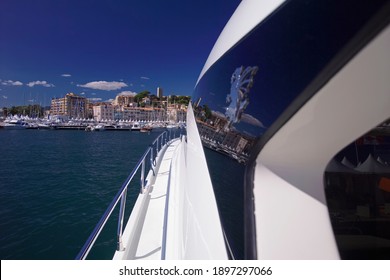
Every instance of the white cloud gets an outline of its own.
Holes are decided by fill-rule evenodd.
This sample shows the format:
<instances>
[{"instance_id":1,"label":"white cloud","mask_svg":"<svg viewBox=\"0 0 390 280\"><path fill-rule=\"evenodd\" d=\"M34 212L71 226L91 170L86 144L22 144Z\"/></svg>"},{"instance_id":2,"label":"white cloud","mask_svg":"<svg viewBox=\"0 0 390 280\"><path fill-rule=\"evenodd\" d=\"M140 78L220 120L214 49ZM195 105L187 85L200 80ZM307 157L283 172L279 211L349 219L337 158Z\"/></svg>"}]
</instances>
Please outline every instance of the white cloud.
<instances>
[{"instance_id":1,"label":"white cloud","mask_svg":"<svg viewBox=\"0 0 390 280\"><path fill-rule=\"evenodd\" d=\"M146 80L150 80L150 78L148 77L143 76L139 78Z\"/></svg>"},{"instance_id":2,"label":"white cloud","mask_svg":"<svg viewBox=\"0 0 390 280\"><path fill-rule=\"evenodd\" d=\"M32 87L37 86L50 87L54 87L54 85L46 82L47 81L32 81L34 82L29 82L27 85L27 86Z\"/></svg>"},{"instance_id":3,"label":"white cloud","mask_svg":"<svg viewBox=\"0 0 390 280\"><path fill-rule=\"evenodd\" d=\"M125 83L123 82L111 81L113 82L101 81L93 81L95 82L90 82L83 85L78 85L76 86L87 88L102 90L110 91L112 90L116 90L129 86Z\"/></svg>"},{"instance_id":4,"label":"white cloud","mask_svg":"<svg viewBox=\"0 0 390 280\"><path fill-rule=\"evenodd\" d=\"M1 84L3 85L10 86L22 86L23 84L23 83L19 81L5 80L4 82L3 80Z\"/></svg>"},{"instance_id":5,"label":"white cloud","mask_svg":"<svg viewBox=\"0 0 390 280\"><path fill-rule=\"evenodd\" d=\"M65 77L71 77L71 74L63 74L60 76Z\"/></svg>"},{"instance_id":6,"label":"white cloud","mask_svg":"<svg viewBox=\"0 0 390 280\"><path fill-rule=\"evenodd\" d=\"M256 126L263 128L266 128L261 121L252 116L248 114L243 113L241 117L241 121Z\"/></svg>"},{"instance_id":7,"label":"white cloud","mask_svg":"<svg viewBox=\"0 0 390 280\"><path fill-rule=\"evenodd\" d=\"M8 99L8 97L4 95L2 96L4 99Z\"/></svg>"},{"instance_id":8,"label":"white cloud","mask_svg":"<svg viewBox=\"0 0 390 280\"><path fill-rule=\"evenodd\" d=\"M217 117L221 119L226 119L226 117L224 113L217 111L212 111L212 114Z\"/></svg>"},{"instance_id":9,"label":"white cloud","mask_svg":"<svg viewBox=\"0 0 390 280\"><path fill-rule=\"evenodd\" d=\"M80 95L85 95L85 92L81 92Z\"/></svg>"},{"instance_id":10,"label":"white cloud","mask_svg":"<svg viewBox=\"0 0 390 280\"><path fill-rule=\"evenodd\" d=\"M135 96L137 93L130 91L123 91L118 94L120 96Z\"/></svg>"},{"instance_id":11,"label":"white cloud","mask_svg":"<svg viewBox=\"0 0 390 280\"><path fill-rule=\"evenodd\" d=\"M17 86L22 86L23 84L23 83L19 81L16 81L12 83L12 85Z\"/></svg>"}]
</instances>

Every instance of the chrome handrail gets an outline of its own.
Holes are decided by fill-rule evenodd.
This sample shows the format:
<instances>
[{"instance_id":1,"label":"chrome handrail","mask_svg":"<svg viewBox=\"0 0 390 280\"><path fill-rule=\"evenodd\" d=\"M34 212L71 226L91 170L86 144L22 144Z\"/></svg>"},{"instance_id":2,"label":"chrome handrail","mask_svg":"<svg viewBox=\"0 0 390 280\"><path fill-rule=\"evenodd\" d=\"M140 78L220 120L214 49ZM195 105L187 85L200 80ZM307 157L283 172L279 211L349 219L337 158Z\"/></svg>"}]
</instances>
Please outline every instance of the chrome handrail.
<instances>
[{"instance_id":1,"label":"chrome handrail","mask_svg":"<svg viewBox=\"0 0 390 280\"><path fill-rule=\"evenodd\" d=\"M121 201L118 220L117 233L117 251L123 251L124 249L122 241L123 227L126 197L128 186L141 166L140 193L143 193L148 186L145 180L145 160L150 152L150 162L153 175L155 175L156 158L161 149L172 139L170 134L172 134L165 131L159 135L147 149L143 155L139 160L137 164L125 181L116 195L95 227L80 251L76 257L77 260L85 260L94 244L120 199ZM154 154L154 149L156 149L156 153Z\"/></svg>"}]
</instances>

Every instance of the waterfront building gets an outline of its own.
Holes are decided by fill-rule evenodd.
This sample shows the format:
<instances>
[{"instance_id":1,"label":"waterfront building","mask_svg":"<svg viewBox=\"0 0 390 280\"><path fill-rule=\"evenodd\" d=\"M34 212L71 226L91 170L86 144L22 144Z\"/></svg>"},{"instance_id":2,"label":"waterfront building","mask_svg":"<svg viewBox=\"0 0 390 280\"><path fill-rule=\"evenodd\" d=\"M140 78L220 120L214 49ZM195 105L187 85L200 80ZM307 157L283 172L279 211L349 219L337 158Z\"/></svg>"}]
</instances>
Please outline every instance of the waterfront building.
<instances>
[{"instance_id":1,"label":"waterfront building","mask_svg":"<svg viewBox=\"0 0 390 280\"><path fill-rule=\"evenodd\" d=\"M163 108L153 108L153 110L151 116L151 120L154 121L166 121L167 119L167 111Z\"/></svg>"},{"instance_id":2,"label":"waterfront building","mask_svg":"<svg viewBox=\"0 0 390 280\"><path fill-rule=\"evenodd\" d=\"M115 114L115 118L116 120L121 119L119 120L146 121L164 121L167 119L167 115L165 110L160 108L144 107L116 107Z\"/></svg>"},{"instance_id":3,"label":"waterfront building","mask_svg":"<svg viewBox=\"0 0 390 280\"><path fill-rule=\"evenodd\" d=\"M66 116L70 118L88 118L88 100L84 97L78 96L73 93L68 93L62 98L53 98L51 102L50 110L50 114L60 116Z\"/></svg>"},{"instance_id":4,"label":"waterfront building","mask_svg":"<svg viewBox=\"0 0 390 280\"><path fill-rule=\"evenodd\" d=\"M114 120L114 107L112 104L106 103L101 103L103 104L95 105L93 107L93 117L96 121L109 120Z\"/></svg>"},{"instance_id":5,"label":"waterfront building","mask_svg":"<svg viewBox=\"0 0 390 280\"><path fill-rule=\"evenodd\" d=\"M116 96L114 102L113 100L113 104L114 106L125 107L135 107L136 105L135 99L136 93L130 91L126 91L121 93Z\"/></svg>"},{"instance_id":6,"label":"waterfront building","mask_svg":"<svg viewBox=\"0 0 390 280\"><path fill-rule=\"evenodd\" d=\"M151 101L149 97L145 97L142 99L142 103L146 105L144 106L150 106L151 105Z\"/></svg>"},{"instance_id":7,"label":"waterfront building","mask_svg":"<svg viewBox=\"0 0 390 280\"><path fill-rule=\"evenodd\" d=\"M228 151L233 154L227 154L233 157L247 154L252 147L254 143L254 137L243 133L239 133L235 130L227 127L228 122L225 115L220 112L212 111L206 118L204 110L198 113L197 123L200 135L204 144L208 147L220 151L222 150L226 152ZM243 157L240 158L245 161Z\"/></svg>"},{"instance_id":8,"label":"waterfront building","mask_svg":"<svg viewBox=\"0 0 390 280\"><path fill-rule=\"evenodd\" d=\"M167 109L167 119L171 122L182 122L186 120L186 114L187 110L186 109L182 109L181 110L180 105L176 106L169 106Z\"/></svg>"},{"instance_id":9,"label":"waterfront building","mask_svg":"<svg viewBox=\"0 0 390 280\"><path fill-rule=\"evenodd\" d=\"M99 105L100 105L100 103L94 102L93 103L91 99L87 99L89 100L87 108L87 112L88 118L89 119L93 118L94 114L93 109L94 106Z\"/></svg>"}]
</instances>

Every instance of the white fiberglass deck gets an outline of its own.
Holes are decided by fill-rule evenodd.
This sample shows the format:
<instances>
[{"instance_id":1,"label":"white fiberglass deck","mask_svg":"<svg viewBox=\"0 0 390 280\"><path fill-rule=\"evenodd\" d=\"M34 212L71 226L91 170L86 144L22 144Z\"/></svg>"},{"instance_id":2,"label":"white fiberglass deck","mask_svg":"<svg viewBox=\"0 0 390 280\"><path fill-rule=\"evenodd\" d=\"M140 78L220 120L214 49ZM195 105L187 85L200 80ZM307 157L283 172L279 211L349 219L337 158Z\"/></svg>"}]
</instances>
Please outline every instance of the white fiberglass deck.
<instances>
[{"instance_id":1,"label":"white fiberglass deck","mask_svg":"<svg viewBox=\"0 0 390 280\"><path fill-rule=\"evenodd\" d=\"M138 247L135 255L135 259L161 259L161 252L163 236L164 219L165 215L164 214L166 203L168 185L169 175L171 163L174 153L180 142L178 140L169 145L162 159L161 164L156 177L156 180L149 193L150 197L149 202L148 209L146 213L144 224L141 234Z\"/></svg>"},{"instance_id":2,"label":"white fiberglass deck","mask_svg":"<svg viewBox=\"0 0 390 280\"><path fill-rule=\"evenodd\" d=\"M140 194L133 211L137 217L130 217L123 236L125 251L115 253L114 259L151 259L158 260L162 259L162 254L164 229L166 206L166 202L168 189L170 168L173 157L181 142L180 140L175 140L169 144L162 157L160 165L154 178L155 179L144 194ZM150 172L149 177L152 177Z\"/></svg>"}]
</instances>

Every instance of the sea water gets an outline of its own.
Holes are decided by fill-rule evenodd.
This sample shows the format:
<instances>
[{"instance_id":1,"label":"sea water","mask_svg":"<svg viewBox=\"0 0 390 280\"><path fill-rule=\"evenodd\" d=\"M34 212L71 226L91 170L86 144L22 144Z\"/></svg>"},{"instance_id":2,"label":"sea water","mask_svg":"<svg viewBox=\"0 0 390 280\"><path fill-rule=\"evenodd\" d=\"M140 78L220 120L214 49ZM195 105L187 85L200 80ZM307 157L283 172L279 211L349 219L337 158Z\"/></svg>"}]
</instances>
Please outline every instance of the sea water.
<instances>
[{"instance_id":1,"label":"sea water","mask_svg":"<svg viewBox=\"0 0 390 280\"><path fill-rule=\"evenodd\" d=\"M0 259L63 259L74 259L117 192L146 149L162 131L153 131L149 133L109 131L97 132L38 130L0 130ZM222 171L220 178L218 174L213 180L222 222L237 258L242 258L242 232L237 228L242 228L241 210L242 206L241 192L239 188L223 189L224 180ZM116 208L88 258L97 259L111 259L116 246L116 226L119 207ZM137 178L130 186L126 208L126 216L131 211L139 191ZM208 164L217 165L222 155L206 150ZM242 167L232 160L230 168L243 172Z\"/></svg>"}]
</instances>

